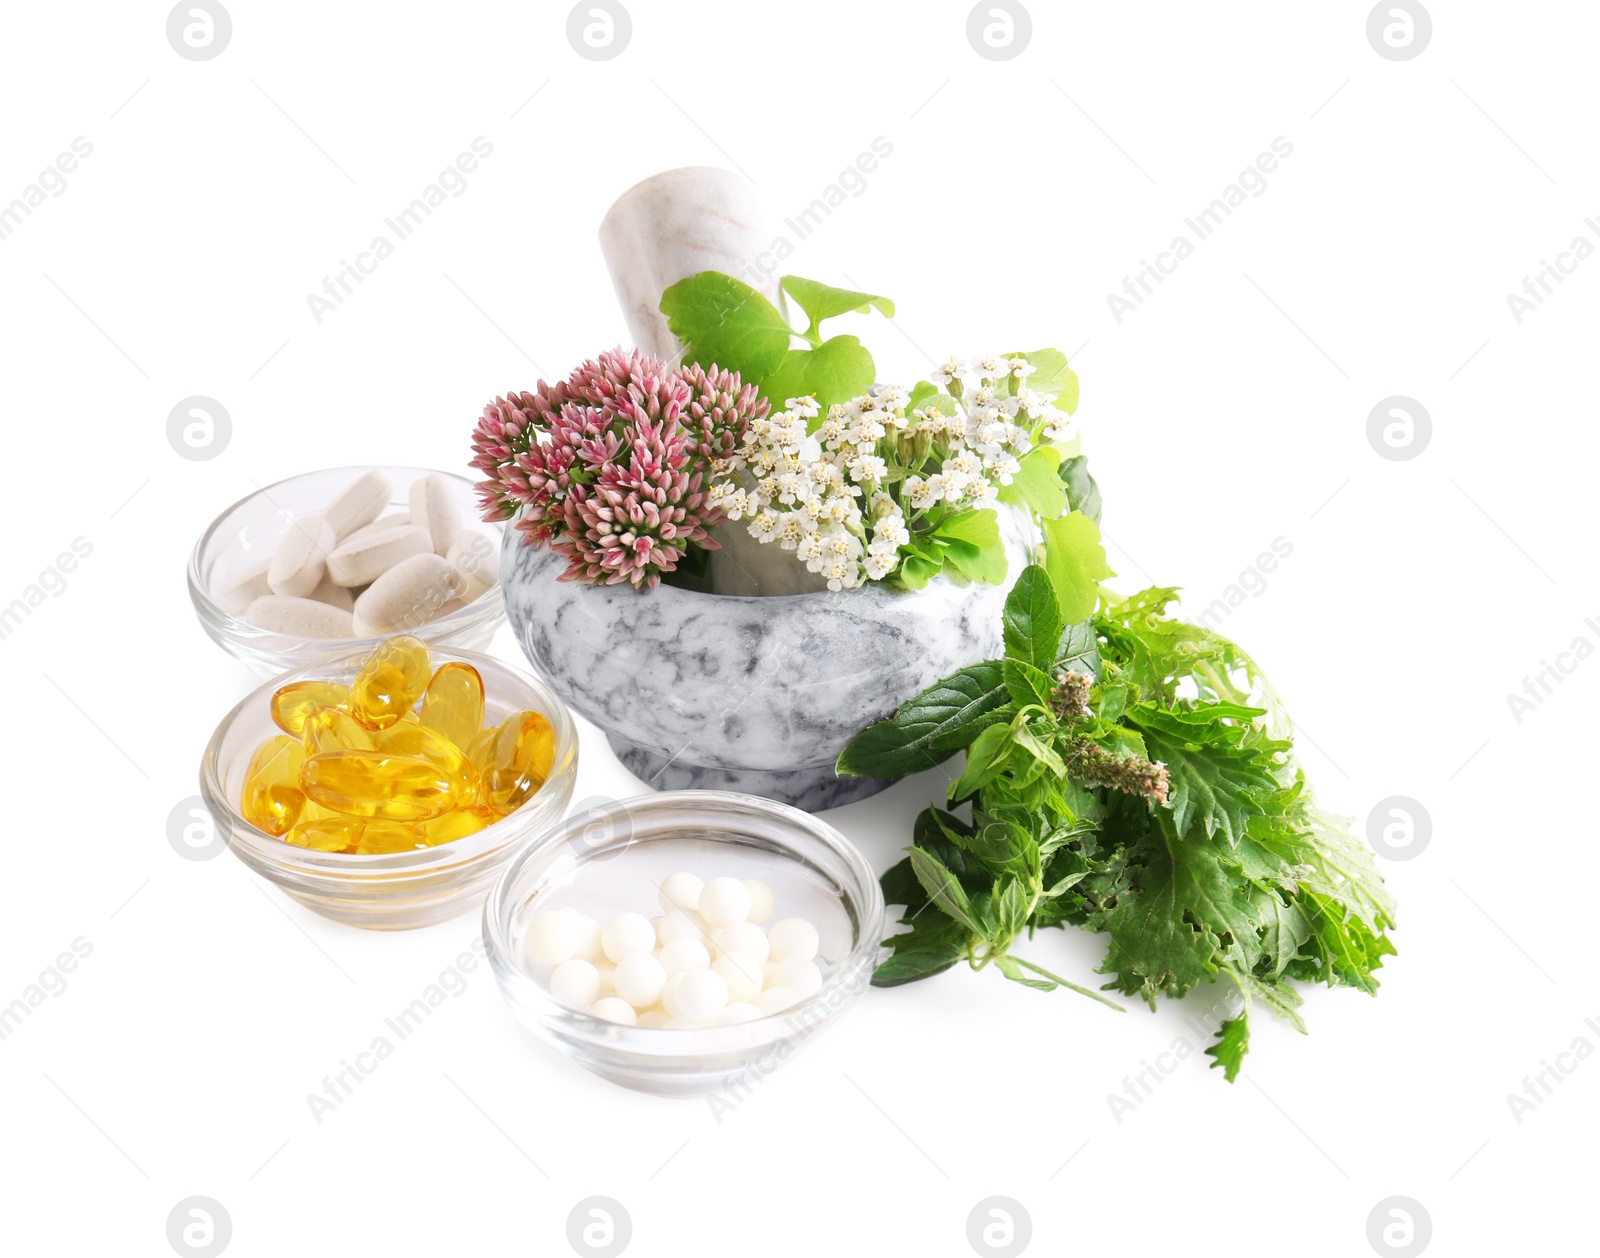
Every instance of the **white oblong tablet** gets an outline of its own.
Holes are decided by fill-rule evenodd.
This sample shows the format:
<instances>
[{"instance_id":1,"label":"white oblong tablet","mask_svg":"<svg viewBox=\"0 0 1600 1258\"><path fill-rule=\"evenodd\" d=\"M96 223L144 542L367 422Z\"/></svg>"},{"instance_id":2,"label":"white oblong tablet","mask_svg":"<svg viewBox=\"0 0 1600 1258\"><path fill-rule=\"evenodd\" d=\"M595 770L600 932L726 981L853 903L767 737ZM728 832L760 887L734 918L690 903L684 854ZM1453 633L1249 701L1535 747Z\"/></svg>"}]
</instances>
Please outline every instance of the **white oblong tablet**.
<instances>
[{"instance_id":1,"label":"white oblong tablet","mask_svg":"<svg viewBox=\"0 0 1600 1258\"><path fill-rule=\"evenodd\" d=\"M278 595L303 598L309 597L323 579L329 554L334 550L336 541L332 528L323 517L311 514L293 522L279 543L268 566L267 580L272 592Z\"/></svg>"},{"instance_id":2,"label":"white oblong tablet","mask_svg":"<svg viewBox=\"0 0 1600 1258\"><path fill-rule=\"evenodd\" d=\"M431 552L433 548L428 531L413 524L371 534L355 542L339 545L328 557L328 572L337 584L349 587L369 584L400 562L414 555Z\"/></svg>"},{"instance_id":3,"label":"white oblong tablet","mask_svg":"<svg viewBox=\"0 0 1600 1258\"><path fill-rule=\"evenodd\" d=\"M310 599L269 595L255 599L246 610L243 617L249 623L265 630L306 638L350 638L355 636L351 613Z\"/></svg>"},{"instance_id":4,"label":"white oblong tablet","mask_svg":"<svg viewBox=\"0 0 1600 1258\"><path fill-rule=\"evenodd\" d=\"M355 595L351 589L337 585L325 574L315 589L307 596L311 599L348 612L354 611Z\"/></svg>"},{"instance_id":5,"label":"white oblong tablet","mask_svg":"<svg viewBox=\"0 0 1600 1258\"><path fill-rule=\"evenodd\" d=\"M455 575L447 560L431 552L423 552L403 560L378 577L355 602L354 615L356 636L378 636L410 631L436 618L456 598Z\"/></svg>"},{"instance_id":6,"label":"white oblong tablet","mask_svg":"<svg viewBox=\"0 0 1600 1258\"><path fill-rule=\"evenodd\" d=\"M215 603L230 615L240 616L256 598L270 595L272 591L267 579L271 558L263 558L238 571L212 596Z\"/></svg>"},{"instance_id":7,"label":"white oblong tablet","mask_svg":"<svg viewBox=\"0 0 1600 1258\"><path fill-rule=\"evenodd\" d=\"M411 520L408 511L399 511L384 515L370 523L353 530L339 539L340 544L348 544L359 540L373 533L385 531L410 524Z\"/></svg>"},{"instance_id":8,"label":"white oblong tablet","mask_svg":"<svg viewBox=\"0 0 1600 1258\"><path fill-rule=\"evenodd\" d=\"M386 476L375 470L369 470L358 478L330 502L322 514L341 541L357 529L375 521L389 504L393 494L393 485Z\"/></svg>"},{"instance_id":9,"label":"white oblong tablet","mask_svg":"<svg viewBox=\"0 0 1600 1258\"><path fill-rule=\"evenodd\" d=\"M413 524L427 529L434 542L434 550L441 556L446 555L465 521L456 488L441 475L431 474L420 478L412 483L409 496L411 520Z\"/></svg>"}]
</instances>

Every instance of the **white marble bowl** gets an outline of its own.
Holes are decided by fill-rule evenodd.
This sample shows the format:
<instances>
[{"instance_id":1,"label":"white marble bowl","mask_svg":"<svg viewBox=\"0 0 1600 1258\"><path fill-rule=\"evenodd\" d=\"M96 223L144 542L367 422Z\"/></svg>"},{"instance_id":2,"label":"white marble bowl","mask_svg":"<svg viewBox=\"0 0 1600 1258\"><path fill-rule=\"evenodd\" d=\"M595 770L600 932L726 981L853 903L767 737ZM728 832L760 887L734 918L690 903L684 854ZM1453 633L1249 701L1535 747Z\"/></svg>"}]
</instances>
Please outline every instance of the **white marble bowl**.
<instances>
[{"instance_id":1,"label":"white marble bowl","mask_svg":"<svg viewBox=\"0 0 1600 1258\"><path fill-rule=\"evenodd\" d=\"M622 762L645 783L660 790L713 789L759 795L814 811L863 799L887 786L885 781L835 776L834 763L848 739L945 675L1001 653L1004 597L1039 536L1031 518L1017 508L1000 508L1010 570L1006 583L958 585L942 576L915 594L870 584L853 591L758 597L705 594L663 585L652 591L557 581L567 562L547 549L523 545L523 533L507 528L502 548L502 581L510 623L531 663L573 710L603 729ZM774 545L771 562L797 562Z\"/></svg>"}]
</instances>

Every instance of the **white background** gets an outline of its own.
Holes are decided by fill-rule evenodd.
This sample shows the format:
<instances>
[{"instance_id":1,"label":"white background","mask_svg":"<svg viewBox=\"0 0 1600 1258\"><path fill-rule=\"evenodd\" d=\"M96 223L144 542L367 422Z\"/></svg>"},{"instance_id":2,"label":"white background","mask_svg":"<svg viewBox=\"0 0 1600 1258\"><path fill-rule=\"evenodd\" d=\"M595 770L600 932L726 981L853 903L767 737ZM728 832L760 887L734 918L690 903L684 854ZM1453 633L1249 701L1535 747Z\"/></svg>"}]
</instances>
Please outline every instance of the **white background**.
<instances>
[{"instance_id":1,"label":"white background","mask_svg":"<svg viewBox=\"0 0 1600 1258\"><path fill-rule=\"evenodd\" d=\"M0 1048L6 1252L161 1255L172 1205L204 1193L232 1215L231 1253L564 1253L567 1211L591 1193L617 1198L633 1216L632 1254L964 1253L971 1206L1002 1193L1030 1212L1037 1253L1365 1254L1368 1211L1396 1193L1425 1205L1439 1255L1585 1249L1600 1059L1585 1060L1519 1125L1505 1098L1600 1019L1592 965L1594 662L1518 722L1505 700L1600 614L1592 560L1593 353L1600 261L1588 261L1519 326L1505 299L1600 212L1594 7L1436 3L1424 54L1392 63L1367 44L1365 3L1034 4L1031 44L1009 63L974 54L963 4L634 2L631 45L605 64L576 55L560 4L343 5L235 0L231 45L200 64L172 51L162 4L7 5L0 40L0 204L17 195L79 135L94 152L0 247L5 482L0 604L18 596L79 535L94 553L4 642L8 853L0 907L0 1004L18 995L79 935L94 952ZM963 972L868 997L730 1115L616 1090L536 1043L514 1023L485 969L319 1126L305 1100L470 942L476 915L410 935L367 934L320 920L256 881L232 858L180 860L164 829L216 721L253 681L200 634L182 585L187 550L212 516L253 487L305 469L371 460L463 469L478 408L624 338L594 233L613 197L659 168L710 163L744 171L778 219L807 205L879 135L894 153L790 260L789 270L894 296L900 317L864 327L884 379L914 380L931 357L1051 343L1069 352L1084 382L1080 422L1122 587L1183 584L1191 613L1219 595L1279 536L1294 553L1221 626L1263 661L1299 721L1303 758L1327 806L1360 819L1384 796L1412 796L1432 815L1432 842L1414 861L1381 863L1402 908L1381 994L1308 992L1309 1038L1261 1016L1243 1077L1230 1087L1197 1051L1119 1123L1105 1098L1187 1031L1182 1004L1125 1013ZM468 184L319 326L305 299L479 135L495 146ZM1138 311L1116 323L1105 299L1279 135L1294 154ZM933 773L831 818L885 869L944 780ZM164 436L168 410L190 394L214 396L232 413L232 443L208 463L179 459ZM1433 417L1432 442L1412 461L1380 459L1366 439L1367 412L1394 393L1417 398ZM1051 932L1028 955L1086 982L1102 950L1092 937ZM578 797L639 789L586 726Z\"/></svg>"}]
</instances>

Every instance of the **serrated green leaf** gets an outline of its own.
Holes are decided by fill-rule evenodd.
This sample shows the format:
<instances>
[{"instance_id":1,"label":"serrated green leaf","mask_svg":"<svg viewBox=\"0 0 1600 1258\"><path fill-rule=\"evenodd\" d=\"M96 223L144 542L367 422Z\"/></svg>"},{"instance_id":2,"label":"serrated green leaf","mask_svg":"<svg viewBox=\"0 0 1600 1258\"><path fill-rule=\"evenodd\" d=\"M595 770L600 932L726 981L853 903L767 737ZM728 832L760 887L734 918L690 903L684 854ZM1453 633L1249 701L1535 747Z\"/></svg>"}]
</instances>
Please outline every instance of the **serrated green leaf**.
<instances>
[{"instance_id":1,"label":"serrated green leaf","mask_svg":"<svg viewBox=\"0 0 1600 1258\"><path fill-rule=\"evenodd\" d=\"M1088 619L1098 603L1100 583L1113 575L1107 564L1098 526L1082 512L1075 511L1059 519L1042 521L1046 542L1045 566L1054 584L1065 623L1074 623Z\"/></svg>"},{"instance_id":2,"label":"serrated green leaf","mask_svg":"<svg viewBox=\"0 0 1600 1258\"><path fill-rule=\"evenodd\" d=\"M913 847L908 854L913 872L933 903L954 920L963 925L977 935L985 935L985 929L964 889L953 873L928 851L921 847Z\"/></svg>"},{"instance_id":3,"label":"serrated green leaf","mask_svg":"<svg viewBox=\"0 0 1600 1258\"><path fill-rule=\"evenodd\" d=\"M1212 1068L1222 1067L1227 1082L1234 1082L1242 1066L1243 1059L1248 1050L1249 1038L1248 1011L1236 1018L1223 1021L1216 1042L1204 1050L1205 1055L1214 1057Z\"/></svg>"},{"instance_id":4,"label":"serrated green leaf","mask_svg":"<svg viewBox=\"0 0 1600 1258\"><path fill-rule=\"evenodd\" d=\"M892 719L870 726L846 745L837 762L838 773L857 776L896 777L936 766L957 749L969 744L983 727L1001 718L1010 703L1000 661L987 661L958 671L902 705Z\"/></svg>"},{"instance_id":5,"label":"serrated green leaf","mask_svg":"<svg viewBox=\"0 0 1600 1258\"><path fill-rule=\"evenodd\" d=\"M1039 670L1049 670L1058 658L1064 623L1060 605L1048 573L1040 565L1029 565L1018 577L1007 597L1003 613L1003 633L1007 658L1030 665Z\"/></svg>"}]
</instances>

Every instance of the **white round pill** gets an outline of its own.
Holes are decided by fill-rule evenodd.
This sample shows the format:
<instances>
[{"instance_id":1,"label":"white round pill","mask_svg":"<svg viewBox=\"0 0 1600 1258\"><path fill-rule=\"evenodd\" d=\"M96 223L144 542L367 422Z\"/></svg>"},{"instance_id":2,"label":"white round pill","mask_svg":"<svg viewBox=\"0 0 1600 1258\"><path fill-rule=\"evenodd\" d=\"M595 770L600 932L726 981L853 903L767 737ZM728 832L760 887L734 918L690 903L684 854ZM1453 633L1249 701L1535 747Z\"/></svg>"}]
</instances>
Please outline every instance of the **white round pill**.
<instances>
[{"instance_id":1,"label":"white round pill","mask_svg":"<svg viewBox=\"0 0 1600 1258\"><path fill-rule=\"evenodd\" d=\"M709 926L719 927L746 920L751 906L751 892L739 879L724 876L711 879L703 888L698 899L698 907L701 916Z\"/></svg>"},{"instance_id":2,"label":"white round pill","mask_svg":"<svg viewBox=\"0 0 1600 1258\"><path fill-rule=\"evenodd\" d=\"M756 997L754 1002L763 1015L770 1015L782 1011L796 1002L796 996L790 989L782 987L773 987L765 990Z\"/></svg>"},{"instance_id":3,"label":"white round pill","mask_svg":"<svg viewBox=\"0 0 1600 1258\"><path fill-rule=\"evenodd\" d=\"M684 972L708 968L711 963L709 952L700 940L687 938L676 938L662 947L657 955L668 977Z\"/></svg>"},{"instance_id":4,"label":"white round pill","mask_svg":"<svg viewBox=\"0 0 1600 1258\"><path fill-rule=\"evenodd\" d=\"M600 980L596 967L589 962L575 959L558 964L551 974L549 982L551 994L562 1003L574 1008L587 1009L599 998Z\"/></svg>"},{"instance_id":5,"label":"white round pill","mask_svg":"<svg viewBox=\"0 0 1600 1258\"><path fill-rule=\"evenodd\" d=\"M637 1014L637 1025L641 1027L658 1028L666 1026L672 1016L663 1009L657 1007L649 1010L642 1011Z\"/></svg>"},{"instance_id":6,"label":"white round pill","mask_svg":"<svg viewBox=\"0 0 1600 1258\"><path fill-rule=\"evenodd\" d=\"M674 977L676 1015L704 1023L712 1021L728 1003L728 988L723 978L711 969L689 971ZM673 1002L668 1002L669 1011L673 1010Z\"/></svg>"},{"instance_id":7,"label":"white round pill","mask_svg":"<svg viewBox=\"0 0 1600 1258\"><path fill-rule=\"evenodd\" d=\"M572 919L573 943L572 957L596 963L602 960L601 938L601 927L594 919L574 910L569 910L573 915Z\"/></svg>"},{"instance_id":8,"label":"white round pill","mask_svg":"<svg viewBox=\"0 0 1600 1258\"><path fill-rule=\"evenodd\" d=\"M763 970L763 982L764 986L777 986L775 975L776 976L778 963L769 959L764 963Z\"/></svg>"},{"instance_id":9,"label":"white round pill","mask_svg":"<svg viewBox=\"0 0 1600 1258\"><path fill-rule=\"evenodd\" d=\"M661 884L658 893L658 899L663 911L669 913L674 910L696 910L704 885L703 881L692 873L679 872L668 876Z\"/></svg>"},{"instance_id":10,"label":"white round pill","mask_svg":"<svg viewBox=\"0 0 1600 1258\"><path fill-rule=\"evenodd\" d=\"M805 999L815 994L822 986L822 973L813 960L792 957L779 962L774 980L774 986L790 989L798 999Z\"/></svg>"},{"instance_id":11,"label":"white round pill","mask_svg":"<svg viewBox=\"0 0 1600 1258\"><path fill-rule=\"evenodd\" d=\"M774 893L766 883L753 879L744 879L743 881L751 896L751 907L747 917L748 921L759 925L767 921L775 910L776 905Z\"/></svg>"},{"instance_id":12,"label":"white round pill","mask_svg":"<svg viewBox=\"0 0 1600 1258\"><path fill-rule=\"evenodd\" d=\"M529 957L540 963L558 965L573 958L582 942L583 932L579 920L582 916L569 907L535 914L529 921L526 938L526 947Z\"/></svg>"},{"instance_id":13,"label":"white round pill","mask_svg":"<svg viewBox=\"0 0 1600 1258\"><path fill-rule=\"evenodd\" d=\"M691 939L704 944L707 939L707 933L697 914L679 909L671 909L653 921L658 942L663 947L680 938Z\"/></svg>"},{"instance_id":14,"label":"white round pill","mask_svg":"<svg viewBox=\"0 0 1600 1258\"><path fill-rule=\"evenodd\" d=\"M601 945L606 957L618 965L632 956L651 953L656 943L655 932L648 918L636 912L626 912L613 915L601 929Z\"/></svg>"},{"instance_id":15,"label":"white round pill","mask_svg":"<svg viewBox=\"0 0 1600 1258\"><path fill-rule=\"evenodd\" d=\"M769 957L770 947L767 935L759 926L749 922L737 922L721 928L715 933L715 943L720 953L740 953L755 958L758 964L766 961Z\"/></svg>"},{"instance_id":16,"label":"white round pill","mask_svg":"<svg viewBox=\"0 0 1600 1258\"><path fill-rule=\"evenodd\" d=\"M716 1019L715 1025L729 1025L747 1022L755 1020L762 1016L762 1012L755 1004L744 1002L735 1002L726 1006Z\"/></svg>"},{"instance_id":17,"label":"white round pill","mask_svg":"<svg viewBox=\"0 0 1600 1258\"><path fill-rule=\"evenodd\" d=\"M779 961L795 958L810 960L817 955L820 944L817 928L809 921L799 918L786 918L774 924L768 933L771 959Z\"/></svg>"},{"instance_id":18,"label":"white round pill","mask_svg":"<svg viewBox=\"0 0 1600 1258\"><path fill-rule=\"evenodd\" d=\"M626 1025L637 1025L637 1016L632 1005L616 996L604 996L593 1003L589 1008L589 1013L593 1016L611 1022Z\"/></svg>"},{"instance_id":19,"label":"white round pill","mask_svg":"<svg viewBox=\"0 0 1600 1258\"><path fill-rule=\"evenodd\" d=\"M735 952L724 952L711 966L711 971L722 977L726 985L729 999L736 1002L752 1000L763 988L763 964L752 955Z\"/></svg>"},{"instance_id":20,"label":"white round pill","mask_svg":"<svg viewBox=\"0 0 1600 1258\"><path fill-rule=\"evenodd\" d=\"M591 962L595 967L599 980L599 994L603 996L615 993L614 978L616 967L602 957Z\"/></svg>"},{"instance_id":21,"label":"white round pill","mask_svg":"<svg viewBox=\"0 0 1600 1258\"><path fill-rule=\"evenodd\" d=\"M616 994L636 1009L645 1009L655 1004L660 998L667 976L665 968L657 958L646 953L630 957L616 966L612 981Z\"/></svg>"}]
</instances>

